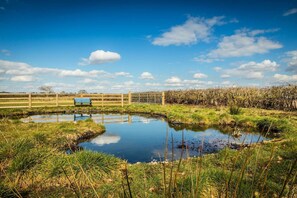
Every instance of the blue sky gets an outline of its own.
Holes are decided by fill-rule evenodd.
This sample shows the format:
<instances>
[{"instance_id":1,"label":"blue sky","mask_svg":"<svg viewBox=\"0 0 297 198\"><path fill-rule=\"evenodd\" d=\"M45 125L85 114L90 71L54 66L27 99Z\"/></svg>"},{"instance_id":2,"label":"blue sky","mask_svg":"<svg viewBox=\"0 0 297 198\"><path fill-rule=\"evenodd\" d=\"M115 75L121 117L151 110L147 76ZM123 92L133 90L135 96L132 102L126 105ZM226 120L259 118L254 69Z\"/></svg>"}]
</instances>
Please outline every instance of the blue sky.
<instances>
[{"instance_id":1,"label":"blue sky","mask_svg":"<svg viewBox=\"0 0 297 198\"><path fill-rule=\"evenodd\" d=\"M106 1L60 0L0 0L0 91L37 91L40 86L52 86L55 91L76 91L84 89L90 92L118 92L156 90L239 86L267 86L281 84L297 84L297 0L279 1L218 1Z\"/></svg>"}]
</instances>

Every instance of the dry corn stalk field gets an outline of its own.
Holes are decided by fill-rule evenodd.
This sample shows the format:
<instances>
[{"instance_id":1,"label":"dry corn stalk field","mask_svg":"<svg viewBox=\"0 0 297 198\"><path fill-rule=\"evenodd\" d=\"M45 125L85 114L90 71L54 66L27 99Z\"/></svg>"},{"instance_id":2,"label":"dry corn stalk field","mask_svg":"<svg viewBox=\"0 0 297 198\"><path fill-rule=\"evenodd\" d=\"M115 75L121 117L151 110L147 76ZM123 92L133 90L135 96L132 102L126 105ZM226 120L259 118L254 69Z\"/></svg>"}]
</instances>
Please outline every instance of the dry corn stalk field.
<instances>
[{"instance_id":1,"label":"dry corn stalk field","mask_svg":"<svg viewBox=\"0 0 297 198\"><path fill-rule=\"evenodd\" d=\"M249 87L229 88L218 88L202 89L182 90L166 91L166 103L189 104L195 105L216 106L223 106L236 105L241 107L250 108L276 109L281 110L297 110L297 85L290 85L286 86L277 86L262 88Z\"/></svg>"}]
</instances>

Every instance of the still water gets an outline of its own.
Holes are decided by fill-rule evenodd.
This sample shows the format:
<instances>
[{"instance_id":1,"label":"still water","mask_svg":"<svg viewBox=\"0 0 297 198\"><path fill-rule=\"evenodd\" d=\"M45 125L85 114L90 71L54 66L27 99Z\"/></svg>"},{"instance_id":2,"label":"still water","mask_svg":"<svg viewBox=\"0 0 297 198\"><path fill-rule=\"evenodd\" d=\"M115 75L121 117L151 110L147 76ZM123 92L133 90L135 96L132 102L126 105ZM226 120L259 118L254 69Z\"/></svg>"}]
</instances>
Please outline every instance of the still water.
<instances>
[{"instance_id":1,"label":"still water","mask_svg":"<svg viewBox=\"0 0 297 198\"><path fill-rule=\"evenodd\" d=\"M83 120L89 118L93 119L95 122L104 124L106 128L106 132L90 140L80 143L79 146L85 149L100 152L108 153L126 160L131 163L156 161L173 158L177 159L181 157L192 156L197 156L201 154L213 153L218 151L231 144L239 144L243 143L248 144L266 140L266 138L256 133L240 132L242 136L236 137L232 136L232 131L220 130L213 128L204 129L192 126L174 126L170 125L162 118L154 118L145 116L137 115L103 114L83 115L79 114L73 115L68 114L58 115L53 114L49 115L36 115L21 119L25 122L51 122L74 121Z\"/></svg>"}]
</instances>

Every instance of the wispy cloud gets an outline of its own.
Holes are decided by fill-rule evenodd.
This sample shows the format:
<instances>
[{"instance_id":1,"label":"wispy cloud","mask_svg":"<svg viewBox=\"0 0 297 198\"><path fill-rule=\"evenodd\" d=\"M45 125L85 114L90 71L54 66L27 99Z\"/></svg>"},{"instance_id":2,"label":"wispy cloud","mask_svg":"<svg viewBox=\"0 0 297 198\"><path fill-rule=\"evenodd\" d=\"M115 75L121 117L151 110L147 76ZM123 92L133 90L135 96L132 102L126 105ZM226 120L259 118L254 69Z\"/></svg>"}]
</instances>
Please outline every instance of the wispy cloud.
<instances>
[{"instance_id":1,"label":"wispy cloud","mask_svg":"<svg viewBox=\"0 0 297 198\"><path fill-rule=\"evenodd\" d=\"M11 79L11 81L22 82L30 82L35 81L35 80L33 76L24 75L22 76L13 76Z\"/></svg>"},{"instance_id":2,"label":"wispy cloud","mask_svg":"<svg viewBox=\"0 0 297 198\"><path fill-rule=\"evenodd\" d=\"M81 65L95 65L100 64L117 61L121 59L121 55L115 52L106 51L102 50L97 50L93 52L92 52L88 58L84 58L81 60L83 61L78 64Z\"/></svg>"},{"instance_id":3,"label":"wispy cloud","mask_svg":"<svg viewBox=\"0 0 297 198\"><path fill-rule=\"evenodd\" d=\"M113 75L123 77L129 77L129 78L133 77L130 73L126 72L117 72Z\"/></svg>"},{"instance_id":4,"label":"wispy cloud","mask_svg":"<svg viewBox=\"0 0 297 198\"><path fill-rule=\"evenodd\" d=\"M274 77L277 81L284 82L297 82L297 75L287 75L279 74L275 74Z\"/></svg>"},{"instance_id":5,"label":"wispy cloud","mask_svg":"<svg viewBox=\"0 0 297 198\"><path fill-rule=\"evenodd\" d=\"M288 66L287 71L292 72L297 74L297 50L292 51L286 52L286 58L284 60L287 64Z\"/></svg>"},{"instance_id":6,"label":"wispy cloud","mask_svg":"<svg viewBox=\"0 0 297 198\"><path fill-rule=\"evenodd\" d=\"M209 18L209 19L197 17L189 17L187 21L184 24L171 27L170 30L164 33L159 37L153 39L152 44L155 45L163 46L176 45L187 45L194 44L201 41L205 42L209 41L214 26L224 24L223 20L224 16L215 16L217 17Z\"/></svg>"},{"instance_id":7,"label":"wispy cloud","mask_svg":"<svg viewBox=\"0 0 297 198\"><path fill-rule=\"evenodd\" d=\"M14 76L28 76L49 75L53 75L61 77L71 77L92 78L100 77L103 78L114 78L118 76L132 77L130 76L132 75L126 72L121 72L109 73L103 70L96 70L86 71L79 69L75 69L71 70L54 68L40 67L34 67L26 63L20 62L16 62L4 60L0 60L0 73L7 75Z\"/></svg>"},{"instance_id":8,"label":"wispy cloud","mask_svg":"<svg viewBox=\"0 0 297 198\"><path fill-rule=\"evenodd\" d=\"M9 50L5 49L1 49L0 52L1 53L5 55L6 56L10 56L11 54L11 52Z\"/></svg>"},{"instance_id":9,"label":"wispy cloud","mask_svg":"<svg viewBox=\"0 0 297 198\"><path fill-rule=\"evenodd\" d=\"M173 77L168 78L165 82L164 86L166 87L185 88L201 88L212 85L213 83L213 81L208 81L196 80L189 80L187 79L183 80L180 78L176 76L171 76Z\"/></svg>"},{"instance_id":10,"label":"wispy cloud","mask_svg":"<svg viewBox=\"0 0 297 198\"><path fill-rule=\"evenodd\" d=\"M284 14L283 12L283 16L288 16L294 14L296 14L297 12L297 8L293 8L289 10L287 10Z\"/></svg>"},{"instance_id":11,"label":"wispy cloud","mask_svg":"<svg viewBox=\"0 0 297 198\"><path fill-rule=\"evenodd\" d=\"M140 79L151 80L155 79L154 78L154 76L149 72L144 72L140 75Z\"/></svg>"},{"instance_id":12,"label":"wispy cloud","mask_svg":"<svg viewBox=\"0 0 297 198\"><path fill-rule=\"evenodd\" d=\"M278 29L258 30L241 29L241 30L236 31L236 33L230 36L224 36L217 46L217 49L210 51L207 55L203 55L194 59L195 61L204 62L210 62L224 60L222 58L251 56L255 54L263 54L268 52L271 50L278 49L284 47L279 42L271 40L263 36L258 36L262 34L278 31Z\"/></svg>"},{"instance_id":13,"label":"wispy cloud","mask_svg":"<svg viewBox=\"0 0 297 198\"><path fill-rule=\"evenodd\" d=\"M196 73L192 76L195 78L202 79L203 78L207 78L208 76L206 74L200 73Z\"/></svg>"},{"instance_id":14,"label":"wispy cloud","mask_svg":"<svg viewBox=\"0 0 297 198\"><path fill-rule=\"evenodd\" d=\"M223 78L238 77L248 79L260 79L264 77L264 73L267 72L269 72L276 71L279 66L276 62L269 60L265 60L263 61L258 63L253 61L246 63L242 64L238 67L230 69L224 69L220 70L222 79Z\"/></svg>"}]
</instances>

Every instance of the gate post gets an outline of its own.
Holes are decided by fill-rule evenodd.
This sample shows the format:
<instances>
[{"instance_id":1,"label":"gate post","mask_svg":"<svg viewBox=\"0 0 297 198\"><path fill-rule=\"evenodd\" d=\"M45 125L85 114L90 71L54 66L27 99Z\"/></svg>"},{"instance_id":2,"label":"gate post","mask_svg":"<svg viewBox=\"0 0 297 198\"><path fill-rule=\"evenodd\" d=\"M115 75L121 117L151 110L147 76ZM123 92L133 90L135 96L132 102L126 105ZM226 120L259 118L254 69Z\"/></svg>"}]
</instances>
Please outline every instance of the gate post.
<instances>
[{"instance_id":1,"label":"gate post","mask_svg":"<svg viewBox=\"0 0 297 198\"><path fill-rule=\"evenodd\" d=\"M131 96L131 92L129 90L128 97L128 104L131 105L132 100Z\"/></svg>"},{"instance_id":2,"label":"gate post","mask_svg":"<svg viewBox=\"0 0 297 198\"><path fill-rule=\"evenodd\" d=\"M56 93L56 106L58 106L58 93Z\"/></svg>"},{"instance_id":3,"label":"gate post","mask_svg":"<svg viewBox=\"0 0 297 198\"><path fill-rule=\"evenodd\" d=\"M162 104L164 107L165 103L165 92L162 92Z\"/></svg>"},{"instance_id":4,"label":"gate post","mask_svg":"<svg viewBox=\"0 0 297 198\"><path fill-rule=\"evenodd\" d=\"M29 99L28 97L29 103L29 108L33 107L32 106L32 96L30 92L29 95Z\"/></svg>"}]
</instances>

